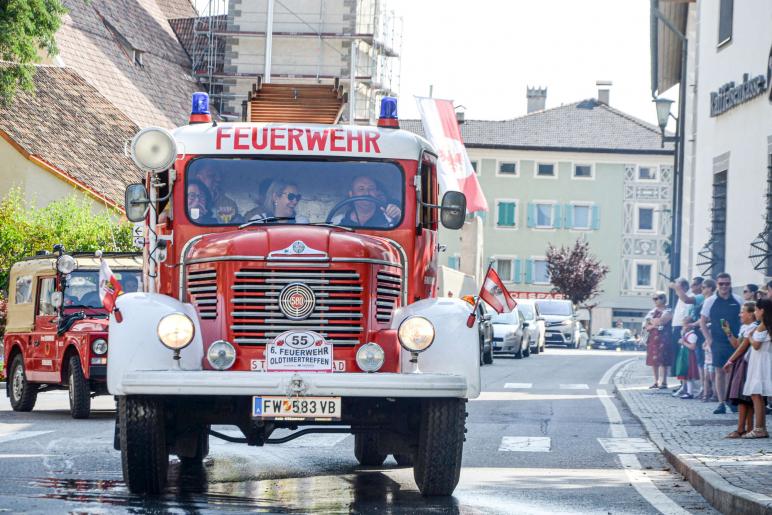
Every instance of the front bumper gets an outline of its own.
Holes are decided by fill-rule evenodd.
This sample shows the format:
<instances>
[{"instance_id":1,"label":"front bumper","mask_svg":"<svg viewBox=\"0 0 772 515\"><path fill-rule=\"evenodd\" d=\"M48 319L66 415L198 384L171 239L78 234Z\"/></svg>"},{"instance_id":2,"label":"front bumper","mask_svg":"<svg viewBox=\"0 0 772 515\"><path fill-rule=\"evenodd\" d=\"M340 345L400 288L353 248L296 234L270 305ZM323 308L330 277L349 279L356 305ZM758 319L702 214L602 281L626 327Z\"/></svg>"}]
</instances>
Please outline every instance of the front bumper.
<instances>
[{"instance_id":1,"label":"front bumper","mask_svg":"<svg viewBox=\"0 0 772 515\"><path fill-rule=\"evenodd\" d=\"M565 333L560 330L547 329L545 336L545 343L555 343L562 344L573 343L571 333Z\"/></svg>"},{"instance_id":2,"label":"front bumper","mask_svg":"<svg viewBox=\"0 0 772 515\"><path fill-rule=\"evenodd\" d=\"M258 395L295 396L299 395L312 396L424 398L431 397L466 398L468 385L466 378L459 375L424 373L407 374L387 373L302 373L280 372L203 371L164 370L160 371L135 371L125 373L120 381L123 395L166 395L239 396Z\"/></svg>"}]
</instances>

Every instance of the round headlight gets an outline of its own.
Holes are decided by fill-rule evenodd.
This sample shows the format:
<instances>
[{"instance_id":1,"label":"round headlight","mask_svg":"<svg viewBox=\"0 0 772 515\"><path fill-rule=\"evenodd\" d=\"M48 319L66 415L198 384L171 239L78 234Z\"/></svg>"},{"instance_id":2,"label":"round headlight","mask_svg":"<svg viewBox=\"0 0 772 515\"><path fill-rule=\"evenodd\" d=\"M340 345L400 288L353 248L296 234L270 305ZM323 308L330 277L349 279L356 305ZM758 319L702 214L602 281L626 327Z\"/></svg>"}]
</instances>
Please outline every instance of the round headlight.
<instances>
[{"instance_id":1,"label":"round headlight","mask_svg":"<svg viewBox=\"0 0 772 515\"><path fill-rule=\"evenodd\" d=\"M57 270L61 273L66 275L72 273L77 267L77 262L73 256L66 254L64 254L58 258L56 264Z\"/></svg>"},{"instance_id":2,"label":"round headlight","mask_svg":"<svg viewBox=\"0 0 772 515\"><path fill-rule=\"evenodd\" d=\"M226 370L232 367L236 358L236 350L229 342L222 340L218 340L211 344L207 353L207 359L210 365L217 370Z\"/></svg>"},{"instance_id":3,"label":"round headlight","mask_svg":"<svg viewBox=\"0 0 772 515\"><path fill-rule=\"evenodd\" d=\"M360 347L356 354L356 360L357 364L362 371L369 372L375 372L381 368L385 359L385 354L381 346L375 343L370 342Z\"/></svg>"},{"instance_id":4,"label":"round headlight","mask_svg":"<svg viewBox=\"0 0 772 515\"><path fill-rule=\"evenodd\" d=\"M108 344L106 340L102 338L97 338L92 343L92 351L97 355L103 355L107 353L108 348Z\"/></svg>"},{"instance_id":5,"label":"round headlight","mask_svg":"<svg viewBox=\"0 0 772 515\"><path fill-rule=\"evenodd\" d=\"M427 349L433 342L435 335L435 331L431 322L423 317L417 316L413 316L405 319L400 325L398 331L398 338L402 346L407 350L413 352L421 352Z\"/></svg>"},{"instance_id":6,"label":"round headlight","mask_svg":"<svg viewBox=\"0 0 772 515\"><path fill-rule=\"evenodd\" d=\"M157 127L148 127L140 131L133 139L131 143L131 156L138 167L145 171L160 171L165 170L171 167L176 159L177 153L176 143L172 135L168 130Z\"/></svg>"},{"instance_id":7,"label":"round headlight","mask_svg":"<svg viewBox=\"0 0 772 515\"><path fill-rule=\"evenodd\" d=\"M194 325L191 319L183 313L173 313L163 317L158 325L157 331L160 341L167 347L173 350L179 350L185 347L192 341L194 334Z\"/></svg>"}]
</instances>

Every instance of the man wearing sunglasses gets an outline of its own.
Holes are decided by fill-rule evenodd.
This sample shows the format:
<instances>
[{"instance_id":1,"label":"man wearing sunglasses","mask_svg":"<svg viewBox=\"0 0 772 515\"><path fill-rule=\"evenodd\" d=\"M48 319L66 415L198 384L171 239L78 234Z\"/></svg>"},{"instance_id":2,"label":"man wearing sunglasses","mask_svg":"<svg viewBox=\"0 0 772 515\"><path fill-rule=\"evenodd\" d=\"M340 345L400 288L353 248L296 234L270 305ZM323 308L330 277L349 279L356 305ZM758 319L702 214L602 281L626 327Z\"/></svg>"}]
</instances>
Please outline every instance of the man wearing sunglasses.
<instances>
[{"instance_id":1,"label":"man wearing sunglasses","mask_svg":"<svg viewBox=\"0 0 772 515\"><path fill-rule=\"evenodd\" d=\"M341 225L352 227L385 228L389 228L401 218L401 210L399 206L386 200L386 196L378 187L376 181L367 176L357 176L352 182L348 197L371 197L376 201L369 201L363 200L355 201L342 220Z\"/></svg>"},{"instance_id":2,"label":"man wearing sunglasses","mask_svg":"<svg viewBox=\"0 0 772 515\"><path fill-rule=\"evenodd\" d=\"M742 298L732 293L731 276L727 273L722 273L717 276L717 292L705 301L701 313L700 326L707 343L711 349L715 371L715 388L719 403L713 414L721 414L726 413L727 376L722 368L734 351L724 330L724 326L728 327L732 335L738 335L740 323L739 315L743 302Z\"/></svg>"}]
</instances>

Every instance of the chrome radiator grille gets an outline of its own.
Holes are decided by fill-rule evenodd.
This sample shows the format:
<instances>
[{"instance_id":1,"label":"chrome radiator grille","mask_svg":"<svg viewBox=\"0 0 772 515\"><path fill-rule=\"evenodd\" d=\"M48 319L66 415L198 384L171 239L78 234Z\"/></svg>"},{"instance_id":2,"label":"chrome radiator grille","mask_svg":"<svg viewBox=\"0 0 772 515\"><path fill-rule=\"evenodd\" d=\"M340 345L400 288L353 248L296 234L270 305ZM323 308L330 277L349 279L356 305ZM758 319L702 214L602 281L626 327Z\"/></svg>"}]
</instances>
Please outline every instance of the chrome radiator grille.
<instances>
[{"instance_id":1,"label":"chrome radiator grille","mask_svg":"<svg viewBox=\"0 0 772 515\"><path fill-rule=\"evenodd\" d=\"M353 346L361 342L364 332L363 302L362 297L363 288L359 274L351 270L298 270L251 268L243 268L236 272L231 292L232 298L228 323L234 342L240 345L264 345L271 342L278 334L291 329L311 330L319 333L335 345ZM283 288L292 283L302 283L311 288L316 299L315 306L309 317L303 320L290 320L279 310L278 297Z\"/></svg>"},{"instance_id":2,"label":"chrome radiator grille","mask_svg":"<svg viewBox=\"0 0 772 515\"><path fill-rule=\"evenodd\" d=\"M401 291L401 277L397 274L382 271L377 272L376 301L376 321L386 324L390 322Z\"/></svg>"},{"instance_id":3,"label":"chrome radiator grille","mask_svg":"<svg viewBox=\"0 0 772 515\"><path fill-rule=\"evenodd\" d=\"M188 291L191 303L195 305L199 313L200 319L215 319L217 316L217 273L215 269L203 269L189 272L187 279Z\"/></svg>"}]
</instances>

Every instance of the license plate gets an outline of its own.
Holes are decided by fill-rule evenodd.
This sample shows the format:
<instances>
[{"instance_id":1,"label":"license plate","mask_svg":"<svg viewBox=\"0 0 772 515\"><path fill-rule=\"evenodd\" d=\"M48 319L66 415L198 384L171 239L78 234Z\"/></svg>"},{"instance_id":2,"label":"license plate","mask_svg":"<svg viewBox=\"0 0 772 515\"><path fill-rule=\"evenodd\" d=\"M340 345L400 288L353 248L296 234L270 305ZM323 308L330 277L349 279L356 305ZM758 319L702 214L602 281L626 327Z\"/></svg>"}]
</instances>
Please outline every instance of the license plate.
<instances>
[{"instance_id":1,"label":"license plate","mask_svg":"<svg viewBox=\"0 0 772 515\"><path fill-rule=\"evenodd\" d=\"M264 397L253 396L252 416L262 418L340 419L341 415L341 397L276 397L272 396Z\"/></svg>"},{"instance_id":2,"label":"license plate","mask_svg":"<svg viewBox=\"0 0 772 515\"><path fill-rule=\"evenodd\" d=\"M252 359L250 365L250 370L252 371L265 372L265 360ZM333 360L333 372L346 372L346 362L343 360Z\"/></svg>"}]
</instances>

